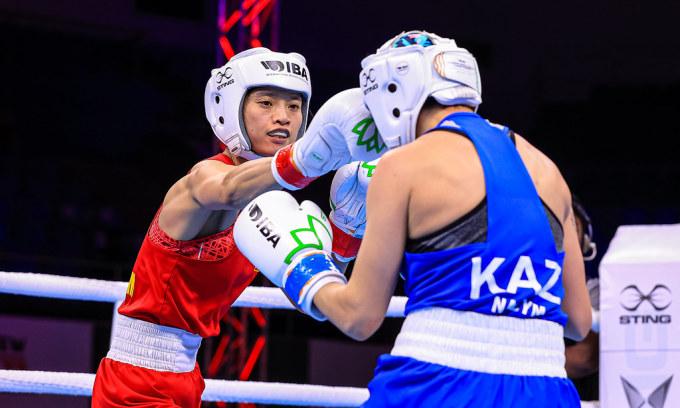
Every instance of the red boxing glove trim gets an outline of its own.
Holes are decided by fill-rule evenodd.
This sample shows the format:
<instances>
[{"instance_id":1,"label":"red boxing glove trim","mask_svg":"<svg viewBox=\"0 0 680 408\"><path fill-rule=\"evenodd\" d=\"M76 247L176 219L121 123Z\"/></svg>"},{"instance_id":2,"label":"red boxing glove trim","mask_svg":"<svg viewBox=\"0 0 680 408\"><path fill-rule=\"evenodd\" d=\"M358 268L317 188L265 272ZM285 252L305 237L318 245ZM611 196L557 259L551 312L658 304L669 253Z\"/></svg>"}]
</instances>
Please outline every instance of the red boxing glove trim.
<instances>
[{"instance_id":1,"label":"red boxing glove trim","mask_svg":"<svg viewBox=\"0 0 680 408\"><path fill-rule=\"evenodd\" d=\"M315 177L305 177L300 170L296 167L292 158L293 146L292 144L279 150L275 156L275 168L280 178L288 184L297 188L304 188L317 178Z\"/></svg>"},{"instance_id":2,"label":"red boxing glove trim","mask_svg":"<svg viewBox=\"0 0 680 408\"><path fill-rule=\"evenodd\" d=\"M356 258L362 239L354 237L339 229L332 221L331 225L333 236L332 252L346 259Z\"/></svg>"}]
</instances>

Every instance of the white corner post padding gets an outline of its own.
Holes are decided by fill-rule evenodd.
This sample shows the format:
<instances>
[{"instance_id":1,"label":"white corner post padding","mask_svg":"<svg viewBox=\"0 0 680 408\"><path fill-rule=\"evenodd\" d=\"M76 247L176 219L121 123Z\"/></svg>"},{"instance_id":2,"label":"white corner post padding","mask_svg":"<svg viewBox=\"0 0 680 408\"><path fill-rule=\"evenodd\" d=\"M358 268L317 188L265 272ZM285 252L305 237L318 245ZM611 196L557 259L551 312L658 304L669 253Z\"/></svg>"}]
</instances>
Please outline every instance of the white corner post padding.
<instances>
[{"instance_id":1,"label":"white corner post padding","mask_svg":"<svg viewBox=\"0 0 680 408\"><path fill-rule=\"evenodd\" d=\"M600 402L603 407L649 406L654 407L680 407L680 224L668 225L650 225L620 226L600 264Z\"/></svg>"}]
</instances>

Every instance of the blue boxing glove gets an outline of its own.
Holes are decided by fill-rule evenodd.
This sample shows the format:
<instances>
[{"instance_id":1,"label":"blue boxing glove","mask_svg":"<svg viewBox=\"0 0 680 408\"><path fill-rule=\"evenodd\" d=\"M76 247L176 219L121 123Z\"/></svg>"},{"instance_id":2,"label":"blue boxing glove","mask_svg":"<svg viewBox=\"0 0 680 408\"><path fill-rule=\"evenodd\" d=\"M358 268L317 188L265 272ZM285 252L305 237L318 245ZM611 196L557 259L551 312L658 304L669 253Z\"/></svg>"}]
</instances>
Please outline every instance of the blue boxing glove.
<instances>
[{"instance_id":1,"label":"blue boxing glove","mask_svg":"<svg viewBox=\"0 0 680 408\"><path fill-rule=\"evenodd\" d=\"M347 283L346 278L333 262L330 254L333 238L330 224L322 210L311 201L305 201L300 204L288 193L283 191L270 191L259 196L250 202L239 215L234 225L234 240L239 249L272 283L281 288L295 306L303 312L320 321L327 319L314 305L313 298L320 288L330 283Z\"/></svg>"}]
</instances>

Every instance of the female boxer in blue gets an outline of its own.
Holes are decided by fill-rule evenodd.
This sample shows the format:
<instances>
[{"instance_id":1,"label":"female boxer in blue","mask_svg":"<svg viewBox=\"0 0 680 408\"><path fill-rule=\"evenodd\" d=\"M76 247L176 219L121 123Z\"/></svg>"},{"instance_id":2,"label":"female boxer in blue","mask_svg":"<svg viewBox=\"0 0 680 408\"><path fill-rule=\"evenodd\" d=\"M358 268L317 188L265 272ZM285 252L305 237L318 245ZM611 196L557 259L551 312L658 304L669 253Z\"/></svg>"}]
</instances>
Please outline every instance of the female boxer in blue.
<instances>
[{"instance_id":1,"label":"female boxer in blue","mask_svg":"<svg viewBox=\"0 0 680 408\"><path fill-rule=\"evenodd\" d=\"M302 310L319 319L326 318L351 337L362 341L374 333L382 322L400 273L405 280L406 319L390 354L379 358L366 407L580 407L578 395L565 373L563 336L581 340L591 327L591 309L584 279L584 267L575 228L569 188L553 161L507 127L491 123L475 113L481 101L481 88L476 59L452 40L423 32L408 32L395 37L362 62L361 84L365 102L389 151L380 159L367 192L365 233L351 277L346 284L326 251L297 254L284 272L261 270L277 283ZM286 210L263 199L258 204L278 228L285 230L288 218L274 213ZM257 257L277 256L263 253L263 244L255 252L242 249L258 267ZM353 222L343 219L345 227Z\"/></svg>"}]
</instances>

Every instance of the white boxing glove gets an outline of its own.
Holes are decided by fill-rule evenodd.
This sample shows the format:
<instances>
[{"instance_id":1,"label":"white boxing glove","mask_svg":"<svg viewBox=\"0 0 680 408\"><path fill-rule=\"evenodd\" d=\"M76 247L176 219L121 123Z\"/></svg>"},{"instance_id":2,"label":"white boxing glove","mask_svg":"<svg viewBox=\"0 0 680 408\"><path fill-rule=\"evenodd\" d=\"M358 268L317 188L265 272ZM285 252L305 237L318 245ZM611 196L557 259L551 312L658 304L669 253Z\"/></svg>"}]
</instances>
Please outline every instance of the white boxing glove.
<instances>
[{"instance_id":1,"label":"white boxing glove","mask_svg":"<svg viewBox=\"0 0 680 408\"><path fill-rule=\"evenodd\" d=\"M379 158L370 162L356 161L343 166L338 169L332 181L330 193L330 199L331 211L330 218L333 229L333 252L340 261L348 262L355 258L365 231L366 219L366 196L368 185L373 175L379 160Z\"/></svg>"},{"instance_id":2,"label":"white boxing glove","mask_svg":"<svg viewBox=\"0 0 680 408\"><path fill-rule=\"evenodd\" d=\"M370 112L366 109L360 120L356 121L352 127L351 132L346 138L352 161L362 161L369 162L381 157L389 150L383 141L378 131L373 118L370 116Z\"/></svg>"},{"instance_id":3,"label":"white boxing glove","mask_svg":"<svg viewBox=\"0 0 680 408\"><path fill-rule=\"evenodd\" d=\"M280 287L298 309L318 320L326 319L313 303L313 297L320 288L329 283L334 282L346 283L346 278L338 269L331 259L332 234L329 222L322 210L313 202L305 201L300 204L288 193L283 191L271 191L260 195L250 202L239 215L234 225L234 240L241 253L276 286Z\"/></svg>"},{"instance_id":4,"label":"white boxing glove","mask_svg":"<svg viewBox=\"0 0 680 408\"><path fill-rule=\"evenodd\" d=\"M373 120L363 101L363 94L360 88L353 88L341 92L333 96L322 106L314 117L303 137L294 143L279 150L272 161L272 173L279 184L290 191L303 188L316 178L355 160L369 161L379 157L388 150L378 133Z\"/></svg>"}]
</instances>

